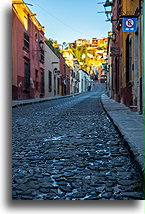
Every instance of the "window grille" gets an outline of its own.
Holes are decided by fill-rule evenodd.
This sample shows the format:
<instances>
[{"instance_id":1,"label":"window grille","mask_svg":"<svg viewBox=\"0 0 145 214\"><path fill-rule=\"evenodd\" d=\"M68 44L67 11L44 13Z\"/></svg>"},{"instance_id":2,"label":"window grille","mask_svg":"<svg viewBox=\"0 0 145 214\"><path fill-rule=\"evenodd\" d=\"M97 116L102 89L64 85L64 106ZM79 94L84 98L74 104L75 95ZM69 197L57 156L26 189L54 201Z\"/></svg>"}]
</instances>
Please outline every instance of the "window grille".
<instances>
[{"instance_id":1,"label":"window grille","mask_svg":"<svg viewBox=\"0 0 145 214\"><path fill-rule=\"evenodd\" d=\"M49 92L52 92L52 73L53 72L49 71L49 77L48 81L49 85Z\"/></svg>"},{"instance_id":2,"label":"window grille","mask_svg":"<svg viewBox=\"0 0 145 214\"><path fill-rule=\"evenodd\" d=\"M132 37L130 34L127 36L126 43L126 83L127 83L132 80Z\"/></svg>"},{"instance_id":3,"label":"window grille","mask_svg":"<svg viewBox=\"0 0 145 214\"><path fill-rule=\"evenodd\" d=\"M40 90L41 94L44 94L44 71L41 72L40 81Z\"/></svg>"},{"instance_id":4,"label":"window grille","mask_svg":"<svg viewBox=\"0 0 145 214\"><path fill-rule=\"evenodd\" d=\"M40 50L40 59L43 63L44 61L44 50Z\"/></svg>"},{"instance_id":5,"label":"window grille","mask_svg":"<svg viewBox=\"0 0 145 214\"><path fill-rule=\"evenodd\" d=\"M24 34L24 48L29 49L29 36L25 31Z\"/></svg>"},{"instance_id":6,"label":"window grille","mask_svg":"<svg viewBox=\"0 0 145 214\"><path fill-rule=\"evenodd\" d=\"M28 62L27 64L25 61L24 66L24 88L25 90L29 90L30 86L30 63Z\"/></svg>"}]
</instances>

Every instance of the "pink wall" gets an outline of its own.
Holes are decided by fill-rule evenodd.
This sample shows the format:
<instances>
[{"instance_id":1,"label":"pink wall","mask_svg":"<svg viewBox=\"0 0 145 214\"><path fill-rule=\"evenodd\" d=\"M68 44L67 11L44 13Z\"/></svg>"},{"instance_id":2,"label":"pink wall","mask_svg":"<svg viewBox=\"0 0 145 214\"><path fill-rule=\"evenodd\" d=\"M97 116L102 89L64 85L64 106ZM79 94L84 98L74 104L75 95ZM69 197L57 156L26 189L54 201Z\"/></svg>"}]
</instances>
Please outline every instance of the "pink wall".
<instances>
[{"instance_id":1,"label":"pink wall","mask_svg":"<svg viewBox=\"0 0 145 214\"><path fill-rule=\"evenodd\" d=\"M61 54L60 56L60 84L62 91L61 95L69 95L70 93L70 67L66 65L68 64L65 63L65 60ZM66 85L63 84L63 77L64 77L66 81ZM66 71L66 75L64 72L64 65L65 67Z\"/></svg>"},{"instance_id":2,"label":"pink wall","mask_svg":"<svg viewBox=\"0 0 145 214\"><path fill-rule=\"evenodd\" d=\"M12 13L12 67L13 71L12 90L13 90L12 94L12 98L16 100L19 99L27 99L31 98L40 97L40 72L45 69L44 68L44 63L40 61L39 35L40 36L41 35L44 42L44 37L43 32L38 30L31 20L29 18L28 36L29 34L29 50L24 49L24 26L16 15L14 11ZM26 62L27 61L31 62L30 63L30 80L31 78L29 91L25 91L24 88L24 62ZM37 79L38 85L38 90L36 90L36 79L35 70L38 70L38 75ZM37 34L38 39L36 39L36 32Z\"/></svg>"}]
</instances>

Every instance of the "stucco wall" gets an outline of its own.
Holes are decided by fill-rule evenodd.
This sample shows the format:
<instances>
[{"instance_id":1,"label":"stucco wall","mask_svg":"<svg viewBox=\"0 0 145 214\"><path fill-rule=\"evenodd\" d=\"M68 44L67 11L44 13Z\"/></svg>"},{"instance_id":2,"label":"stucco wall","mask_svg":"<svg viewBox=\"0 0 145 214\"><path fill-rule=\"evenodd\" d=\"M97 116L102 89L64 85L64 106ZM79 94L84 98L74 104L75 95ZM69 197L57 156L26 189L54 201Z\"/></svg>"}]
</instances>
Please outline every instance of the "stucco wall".
<instances>
[{"instance_id":1,"label":"stucco wall","mask_svg":"<svg viewBox=\"0 0 145 214\"><path fill-rule=\"evenodd\" d=\"M27 99L31 98L40 97L40 72L44 71L44 63L40 61L40 49L39 44L40 34L42 38L43 41L44 39L44 33L39 30L28 15L24 13L23 8L24 7L19 6L18 9L17 14L15 10L12 10L12 74L13 72L12 79L12 91L13 99ZM30 86L29 90L26 91L24 87L24 64L26 61L30 63ZM27 33L29 37L29 48L26 50L24 47L24 31L26 30L24 27L23 18L25 14L27 16L28 24ZM38 82L39 86L37 91L36 92L35 71L38 70ZM35 34L37 33L38 38L36 41L35 37Z\"/></svg>"},{"instance_id":2,"label":"stucco wall","mask_svg":"<svg viewBox=\"0 0 145 214\"><path fill-rule=\"evenodd\" d=\"M60 68L60 62L59 58L50 48L45 42L45 97L49 97L56 96L60 95L58 93L58 87L57 83L59 76L57 75L54 75L54 71L55 67L59 72ZM49 71L51 71L52 75L52 90L53 91L49 92ZM56 76L56 93L55 95L54 86L55 86L54 81L55 76Z\"/></svg>"}]
</instances>

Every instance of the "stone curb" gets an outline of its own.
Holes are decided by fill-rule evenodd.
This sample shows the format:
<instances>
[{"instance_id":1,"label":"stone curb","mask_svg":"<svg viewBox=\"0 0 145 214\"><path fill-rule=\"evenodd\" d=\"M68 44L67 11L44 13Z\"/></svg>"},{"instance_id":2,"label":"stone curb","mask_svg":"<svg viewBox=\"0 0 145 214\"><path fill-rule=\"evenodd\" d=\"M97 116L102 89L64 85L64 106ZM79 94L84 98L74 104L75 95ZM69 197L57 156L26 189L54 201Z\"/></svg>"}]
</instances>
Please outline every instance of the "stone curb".
<instances>
[{"instance_id":1,"label":"stone curb","mask_svg":"<svg viewBox=\"0 0 145 214\"><path fill-rule=\"evenodd\" d=\"M34 99L31 100L30 98L30 100L20 101L20 103L17 103L13 104L12 102L12 108L16 108L16 107L28 105L33 104L39 103L46 102L54 100L62 99L71 97L80 95L81 94L83 93L76 93L77 94L73 94L64 96L54 97L44 98L36 99L38 98ZM86 92L82 92L84 93Z\"/></svg>"},{"instance_id":2,"label":"stone curb","mask_svg":"<svg viewBox=\"0 0 145 214\"><path fill-rule=\"evenodd\" d=\"M121 103L117 103L117 102L111 99L105 94L104 93L101 97L101 103L104 109L109 117L113 123L117 128L122 136L125 143L128 148L131 155L137 164L142 174L144 174L144 150L143 146L144 142L144 131L142 121L142 116L140 115L136 112L131 112L128 107ZM130 123L131 126L129 127L125 127L124 118L128 119L127 118L126 116L127 114L131 115L133 119L131 120L134 121L135 126L132 128L132 124ZM123 118L119 120L117 116L115 115L119 114L120 111ZM138 120L136 119L135 121L135 118L138 118Z\"/></svg>"}]
</instances>

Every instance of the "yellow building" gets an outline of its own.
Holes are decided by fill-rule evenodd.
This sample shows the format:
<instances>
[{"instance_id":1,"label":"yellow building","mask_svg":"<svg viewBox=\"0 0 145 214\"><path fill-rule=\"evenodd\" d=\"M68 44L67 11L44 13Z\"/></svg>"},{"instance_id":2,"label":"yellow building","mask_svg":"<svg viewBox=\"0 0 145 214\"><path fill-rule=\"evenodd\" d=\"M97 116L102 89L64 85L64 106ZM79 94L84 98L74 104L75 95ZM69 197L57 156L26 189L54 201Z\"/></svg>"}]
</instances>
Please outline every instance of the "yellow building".
<instances>
[{"instance_id":1,"label":"yellow building","mask_svg":"<svg viewBox=\"0 0 145 214\"><path fill-rule=\"evenodd\" d=\"M122 37L122 86L123 90L122 93L123 102L127 105L134 109L138 110L140 113L142 110L142 59L142 31L141 22L142 22L140 14L140 8L139 1L137 0L131 1L133 0L124 0L122 4L122 8L123 14L130 15L137 17L137 22L138 24L137 31L129 32L124 32L123 30ZM127 99L128 100L129 98L130 102L128 103ZM129 12L128 10L129 7Z\"/></svg>"},{"instance_id":2,"label":"yellow building","mask_svg":"<svg viewBox=\"0 0 145 214\"><path fill-rule=\"evenodd\" d=\"M23 0L12 0L12 9L16 12L17 16L21 22L24 26L25 29L28 30L28 15L29 17L36 27L44 33L44 28L39 22L36 18L35 15L37 14L33 14L29 8L28 7L26 3L25 4Z\"/></svg>"},{"instance_id":3,"label":"yellow building","mask_svg":"<svg viewBox=\"0 0 145 214\"><path fill-rule=\"evenodd\" d=\"M92 45L94 40L93 38L92 41L92 42L88 40L84 39L77 39L74 43L70 43L69 47L66 47L68 48L62 50L63 57L65 58L67 64L74 69L74 60L77 60L79 64L79 68L83 70L84 70L90 74L95 74L96 72L101 70L106 63L107 47L107 38L103 37L104 38L97 39L97 45L96 47Z\"/></svg>"},{"instance_id":4,"label":"yellow building","mask_svg":"<svg viewBox=\"0 0 145 214\"><path fill-rule=\"evenodd\" d=\"M98 38L93 38L92 41L91 45L92 47L100 49L101 48L106 48L107 46L107 38L105 37L101 38L96 39Z\"/></svg>"},{"instance_id":5,"label":"yellow building","mask_svg":"<svg viewBox=\"0 0 145 214\"><path fill-rule=\"evenodd\" d=\"M72 68L73 70L74 66L73 64L74 60L74 53L71 48L67 48L61 51L63 55L64 59L65 57L66 64Z\"/></svg>"},{"instance_id":6,"label":"yellow building","mask_svg":"<svg viewBox=\"0 0 145 214\"><path fill-rule=\"evenodd\" d=\"M110 88L111 88L111 97L120 102L122 102L127 106L128 106L133 110L137 110L142 113L142 90L143 86L142 82L142 60L143 62L142 53L142 36L143 32L142 23L142 18L141 1L137 0L121 0L118 5L118 1L114 0L112 3L112 29L111 56L112 60L111 67L112 76L111 78L112 80ZM136 18L137 24L137 28L135 31L129 27L125 30L123 26L131 20L135 20L133 19ZM134 27L134 21L132 21L133 25Z\"/></svg>"},{"instance_id":7,"label":"yellow building","mask_svg":"<svg viewBox=\"0 0 145 214\"><path fill-rule=\"evenodd\" d=\"M90 41L85 39L77 39L75 42L76 46L79 46L90 45Z\"/></svg>"}]
</instances>

